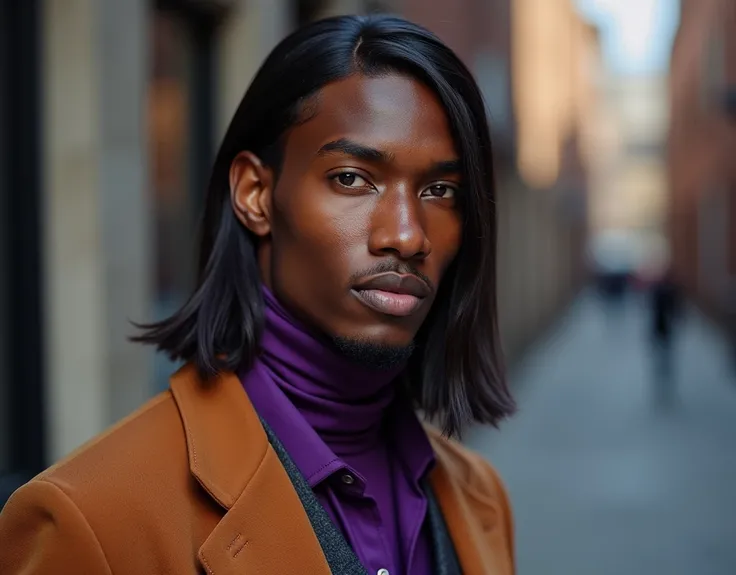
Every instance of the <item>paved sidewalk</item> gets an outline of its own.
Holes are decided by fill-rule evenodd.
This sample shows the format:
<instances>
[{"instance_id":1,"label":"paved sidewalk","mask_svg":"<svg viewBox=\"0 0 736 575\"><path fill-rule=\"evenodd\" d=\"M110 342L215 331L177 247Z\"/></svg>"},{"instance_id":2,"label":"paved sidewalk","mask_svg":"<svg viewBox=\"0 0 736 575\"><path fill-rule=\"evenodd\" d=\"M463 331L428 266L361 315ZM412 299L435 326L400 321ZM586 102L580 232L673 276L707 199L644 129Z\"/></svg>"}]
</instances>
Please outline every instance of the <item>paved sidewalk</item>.
<instances>
[{"instance_id":1,"label":"paved sidewalk","mask_svg":"<svg viewBox=\"0 0 736 575\"><path fill-rule=\"evenodd\" d=\"M661 403L654 392L651 361L646 334L646 309L634 298L611 317L607 317L598 300L590 293L580 298L555 331L511 374L521 412L499 431L478 428L467 435L466 442L493 462L508 485L515 511L519 575L736 575L736 381L729 368L725 344L717 332L696 313L689 313L677 344L676 365L677 393L669 404Z\"/></svg>"}]
</instances>

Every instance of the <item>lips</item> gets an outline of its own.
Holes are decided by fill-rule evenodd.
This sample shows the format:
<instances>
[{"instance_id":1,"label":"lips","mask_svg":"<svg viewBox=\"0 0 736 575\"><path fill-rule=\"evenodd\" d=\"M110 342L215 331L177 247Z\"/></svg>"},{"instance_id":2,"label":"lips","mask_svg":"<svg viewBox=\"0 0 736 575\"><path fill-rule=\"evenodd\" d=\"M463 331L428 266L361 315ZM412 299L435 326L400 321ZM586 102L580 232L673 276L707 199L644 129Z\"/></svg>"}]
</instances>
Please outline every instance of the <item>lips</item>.
<instances>
[{"instance_id":1,"label":"lips","mask_svg":"<svg viewBox=\"0 0 736 575\"><path fill-rule=\"evenodd\" d=\"M395 316L407 316L413 314L422 304L425 298L432 294L432 290L425 282L414 275L390 272L370 277L354 286L353 291L357 298L368 307L383 314Z\"/></svg>"}]
</instances>

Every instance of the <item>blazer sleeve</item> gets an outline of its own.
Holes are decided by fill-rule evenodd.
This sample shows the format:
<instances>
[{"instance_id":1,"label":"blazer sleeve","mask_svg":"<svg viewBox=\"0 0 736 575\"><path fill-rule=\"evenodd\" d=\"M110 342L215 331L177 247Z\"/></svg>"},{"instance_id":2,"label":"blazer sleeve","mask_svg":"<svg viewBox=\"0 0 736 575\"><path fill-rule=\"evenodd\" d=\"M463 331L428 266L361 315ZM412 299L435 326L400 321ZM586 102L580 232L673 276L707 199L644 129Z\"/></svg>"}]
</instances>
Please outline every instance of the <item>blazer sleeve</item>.
<instances>
[{"instance_id":1,"label":"blazer sleeve","mask_svg":"<svg viewBox=\"0 0 736 575\"><path fill-rule=\"evenodd\" d=\"M92 575L108 575L112 574L101 547L91 527L78 507L66 493L55 484L43 479L36 479L17 490L8 501L0 514L0 572L4 575L69 575L82 573Z\"/></svg>"}]
</instances>

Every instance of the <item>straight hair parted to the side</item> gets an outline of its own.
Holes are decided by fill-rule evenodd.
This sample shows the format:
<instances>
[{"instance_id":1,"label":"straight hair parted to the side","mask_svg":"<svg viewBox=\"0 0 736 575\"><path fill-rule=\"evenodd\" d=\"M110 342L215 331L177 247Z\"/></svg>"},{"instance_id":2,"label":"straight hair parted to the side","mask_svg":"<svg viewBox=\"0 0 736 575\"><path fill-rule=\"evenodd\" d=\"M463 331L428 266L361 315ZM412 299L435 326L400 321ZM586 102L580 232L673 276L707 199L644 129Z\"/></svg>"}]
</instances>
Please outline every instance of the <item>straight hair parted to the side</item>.
<instances>
[{"instance_id":1,"label":"straight hair parted to the side","mask_svg":"<svg viewBox=\"0 0 736 575\"><path fill-rule=\"evenodd\" d=\"M286 130L303 120L305 101L328 84L357 73L374 76L395 72L411 76L431 88L445 110L461 161L464 180L462 242L457 256L441 283L433 308L417 338L417 347L405 373L412 398L426 416L440 424L446 435L457 435L469 422L496 424L516 407L506 384L497 323L496 296L496 230L495 189L490 135L482 96L472 76L461 60L430 31L392 15L330 17L303 27L284 39L268 56L244 96L230 124L216 158L207 193L199 254L199 275L196 290L179 311L165 321L141 326L143 332L132 340L153 345L174 359L193 362L205 377L251 365L257 353L264 320L263 300L256 256L256 240L236 218L230 201L229 168L237 154L248 149L279 174Z\"/></svg>"}]
</instances>

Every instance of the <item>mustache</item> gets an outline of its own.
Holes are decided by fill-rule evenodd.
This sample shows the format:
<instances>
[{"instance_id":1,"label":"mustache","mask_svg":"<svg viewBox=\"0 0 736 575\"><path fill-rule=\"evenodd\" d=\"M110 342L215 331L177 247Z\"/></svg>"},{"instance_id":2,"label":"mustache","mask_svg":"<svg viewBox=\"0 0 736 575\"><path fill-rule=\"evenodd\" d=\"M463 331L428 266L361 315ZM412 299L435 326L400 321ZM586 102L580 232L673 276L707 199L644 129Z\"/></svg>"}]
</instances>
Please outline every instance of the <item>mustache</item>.
<instances>
[{"instance_id":1,"label":"mustache","mask_svg":"<svg viewBox=\"0 0 736 575\"><path fill-rule=\"evenodd\" d=\"M365 278L379 274L392 272L403 275L414 275L425 283L434 291L435 287L432 281L424 274L414 266L408 263L389 259L378 261L375 265L351 275L350 283L354 284Z\"/></svg>"}]
</instances>

